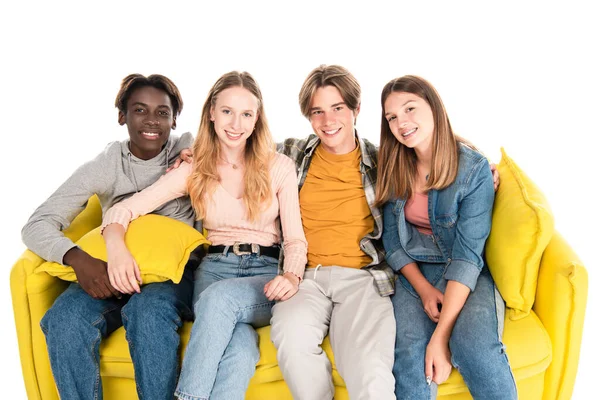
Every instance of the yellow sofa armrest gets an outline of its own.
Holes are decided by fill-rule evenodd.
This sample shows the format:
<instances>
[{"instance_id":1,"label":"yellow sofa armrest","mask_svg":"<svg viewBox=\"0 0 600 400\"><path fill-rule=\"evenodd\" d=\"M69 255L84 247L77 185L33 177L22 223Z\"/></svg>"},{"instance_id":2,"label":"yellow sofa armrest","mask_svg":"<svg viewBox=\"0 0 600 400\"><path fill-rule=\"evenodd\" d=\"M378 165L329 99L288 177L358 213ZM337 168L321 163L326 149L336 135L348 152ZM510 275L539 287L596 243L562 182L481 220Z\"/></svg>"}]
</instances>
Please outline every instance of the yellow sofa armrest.
<instances>
[{"instance_id":1,"label":"yellow sofa armrest","mask_svg":"<svg viewBox=\"0 0 600 400\"><path fill-rule=\"evenodd\" d=\"M53 303L56 298L66 287L68 283L53 277L45 273L41 274L33 272L44 260L27 249L14 265L11 271L10 281L14 315L22 370L28 399L45 399L58 398L52 377L44 336L39 324L41 319L47 310Z\"/></svg>"},{"instance_id":2,"label":"yellow sofa armrest","mask_svg":"<svg viewBox=\"0 0 600 400\"><path fill-rule=\"evenodd\" d=\"M45 273L34 273L35 269L46 261L27 249L21 256L14 265L11 271L10 281L14 315L22 369L28 399L58 399L50 367L44 335L40 327L40 322L47 310L51 307L58 295L66 289L68 283ZM100 225L102 213L98 197L94 195L89 199L86 207L72 222L64 232L65 236L75 241L89 231Z\"/></svg>"},{"instance_id":3,"label":"yellow sofa armrest","mask_svg":"<svg viewBox=\"0 0 600 400\"><path fill-rule=\"evenodd\" d=\"M546 372L545 377L544 399L561 400L567 400L571 398L578 365L586 304L587 300L588 282L587 272L581 261L561 235L556 232L543 253L538 277L538 281L535 301L533 308L545 327L551 339L552 347L552 362Z\"/></svg>"}]
</instances>

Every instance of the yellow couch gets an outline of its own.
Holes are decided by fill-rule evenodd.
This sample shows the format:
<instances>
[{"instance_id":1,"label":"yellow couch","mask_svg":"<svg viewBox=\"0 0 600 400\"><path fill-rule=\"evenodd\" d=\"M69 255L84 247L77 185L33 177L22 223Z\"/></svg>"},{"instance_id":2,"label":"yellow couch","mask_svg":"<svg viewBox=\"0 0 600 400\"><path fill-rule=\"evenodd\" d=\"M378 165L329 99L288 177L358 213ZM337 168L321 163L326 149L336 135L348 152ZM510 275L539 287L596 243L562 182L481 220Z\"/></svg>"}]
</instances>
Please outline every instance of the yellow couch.
<instances>
[{"instance_id":1,"label":"yellow couch","mask_svg":"<svg viewBox=\"0 0 600 400\"><path fill-rule=\"evenodd\" d=\"M525 317L516 319L506 318L504 340L517 383L520 399L570 399L577 370L587 293L587 272L565 240L556 231L543 254L537 278L537 288L532 312ZM34 269L44 261L28 249L17 261L11 271L11 288L22 368L28 399L58 399L50 367L44 336L39 325L39 321L68 283L44 273L34 273ZM100 349L102 382L106 399L135 399L134 372L122 327L104 341ZM293 399L277 365L274 347L269 338L269 326L259 330L261 357L247 393L247 400ZM101 211L97 198L94 197L65 233L74 241L100 224ZM458 371L453 371L449 380L439 387L439 399L471 399L467 389ZM344 383L334 367L335 399L349 399ZM182 355L189 338L191 323L186 323L182 330ZM326 339L323 346L332 361L331 347Z\"/></svg>"}]
</instances>

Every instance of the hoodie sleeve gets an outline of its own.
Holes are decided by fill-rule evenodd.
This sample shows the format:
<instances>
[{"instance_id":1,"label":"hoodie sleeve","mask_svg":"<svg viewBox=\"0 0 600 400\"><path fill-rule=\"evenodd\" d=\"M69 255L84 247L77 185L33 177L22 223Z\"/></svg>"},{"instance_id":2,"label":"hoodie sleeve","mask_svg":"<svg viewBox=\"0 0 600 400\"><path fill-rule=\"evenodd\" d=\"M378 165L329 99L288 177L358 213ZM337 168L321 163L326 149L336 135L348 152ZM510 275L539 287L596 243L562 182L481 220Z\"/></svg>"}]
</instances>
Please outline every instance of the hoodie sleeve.
<instances>
[{"instance_id":1,"label":"hoodie sleeve","mask_svg":"<svg viewBox=\"0 0 600 400\"><path fill-rule=\"evenodd\" d=\"M86 207L88 199L93 195L103 193L107 188L108 183L105 172L107 168L105 155L108 150L92 160L81 166L45 201L36 209L22 229L22 240L28 248L46 260L62 264L65 253L76 245L68 238L64 236L63 231L70 226L73 219Z\"/></svg>"}]
</instances>

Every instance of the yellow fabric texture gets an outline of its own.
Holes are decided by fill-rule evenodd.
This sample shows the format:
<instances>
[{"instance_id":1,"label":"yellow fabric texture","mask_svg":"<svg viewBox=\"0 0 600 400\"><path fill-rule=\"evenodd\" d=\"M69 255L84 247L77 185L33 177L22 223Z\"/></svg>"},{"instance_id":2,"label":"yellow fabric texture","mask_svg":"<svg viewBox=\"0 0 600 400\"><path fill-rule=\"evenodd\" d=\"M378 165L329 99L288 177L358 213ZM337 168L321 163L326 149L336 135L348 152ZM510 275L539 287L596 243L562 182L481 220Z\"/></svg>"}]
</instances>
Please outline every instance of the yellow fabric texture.
<instances>
[{"instance_id":1,"label":"yellow fabric texture","mask_svg":"<svg viewBox=\"0 0 600 400\"><path fill-rule=\"evenodd\" d=\"M577 369L567 367L578 364L581 344L582 328L584 324L585 309L588 292L588 277L587 272L582 262L562 236L556 232L542 257L538 278L538 286L533 311L537 314L544 325L551 340L553 359L545 374L546 393L552 393L547 399L570 400Z\"/></svg>"},{"instance_id":2,"label":"yellow fabric texture","mask_svg":"<svg viewBox=\"0 0 600 400\"><path fill-rule=\"evenodd\" d=\"M320 146L315 151L304 183L299 195L302 215L303 226L308 243L308 267L315 267L319 264L326 266L335 265L354 268L360 268L367 265L373 260L359 248L360 240L374 229L374 221L367 202L360 172L360 146L349 154L340 155L329 153Z\"/></svg>"},{"instance_id":3,"label":"yellow fabric texture","mask_svg":"<svg viewBox=\"0 0 600 400\"><path fill-rule=\"evenodd\" d=\"M532 311L518 319L506 318L503 338L516 381L519 398L530 400L568 400L571 396L577 371L588 288L587 274L584 266L564 239L556 231L543 254L536 281L535 301ZM33 400L58 400L48 357L45 339L38 323L59 294L67 287L68 283L44 273L33 273L45 261L27 249L11 269L10 285L23 375L28 399ZM100 367L105 400L136 398L134 374L124 330L120 328L100 343ZM259 339L260 359L246 394L246 400L293 400L276 362L276 351L270 339L270 327L257 329ZM100 224L101 208L96 198L92 198L85 209L65 232L66 236L75 241ZM458 371L453 370L450 379L439 387L437 399L452 400L472 399ZM333 380L335 387L335 400L345 400L349 398L342 379L337 371L329 342L326 338L322 347L333 365ZM189 339L192 324L186 321L180 331L182 356ZM519 241L524 233L516 230L514 239ZM504 173L501 186L508 182ZM515 287L522 282L514 281Z\"/></svg>"},{"instance_id":4,"label":"yellow fabric texture","mask_svg":"<svg viewBox=\"0 0 600 400\"><path fill-rule=\"evenodd\" d=\"M534 302L536 294L538 271L542 254L554 233L554 220L548 203L544 195L538 188L506 153L502 148L502 158L497 167L500 175L500 185L496 194L493 211L491 232L486 245L486 258L490 271L501 294L510 310L508 315L513 319L522 318L528 314Z\"/></svg>"},{"instance_id":5,"label":"yellow fabric texture","mask_svg":"<svg viewBox=\"0 0 600 400\"><path fill-rule=\"evenodd\" d=\"M130 224L125 236L126 245L139 266L143 284L162 282L168 280L179 283L182 277L190 253L199 245L209 243L202 234L192 227L180 221L164 216L149 214L136 219ZM77 246L95 258L107 260L106 245L98 227L85 234L75 242ZM45 272L66 281L76 281L76 276L72 267L52 262L46 262L36 268L35 273Z\"/></svg>"}]
</instances>

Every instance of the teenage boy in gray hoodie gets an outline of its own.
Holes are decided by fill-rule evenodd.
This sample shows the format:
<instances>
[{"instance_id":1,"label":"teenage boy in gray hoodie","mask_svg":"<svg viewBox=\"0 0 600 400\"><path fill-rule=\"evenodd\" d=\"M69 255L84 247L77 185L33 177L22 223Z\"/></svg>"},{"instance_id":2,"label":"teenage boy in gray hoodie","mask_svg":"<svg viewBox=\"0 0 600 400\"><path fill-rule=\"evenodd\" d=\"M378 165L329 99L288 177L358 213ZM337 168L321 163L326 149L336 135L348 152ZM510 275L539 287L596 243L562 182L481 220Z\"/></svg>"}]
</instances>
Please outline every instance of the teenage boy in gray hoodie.
<instances>
[{"instance_id":1,"label":"teenage boy in gray hoodie","mask_svg":"<svg viewBox=\"0 0 600 400\"><path fill-rule=\"evenodd\" d=\"M99 370L99 341L124 324L134 367L137 391L140 399L172 399L177 383L179 334L182 319L192 319L193 270L198 263L189 262L179 285L171 281L149 284L140 289L134 277L125 286L130 289L129 293L121 293L114 288L109 279L106 262L92 257L61 233L85 207L89 198L95 194L99 197L103 212L113 205L154 183L179 156L180 150L191 147L194 138L188 132L179 137L169 135L183 106L179 90L171 80L161 75L132 74L123 79L115 104L118 109L118 123L127 126L130 139L111 143L97 157L78 168L32 215L22 231L22 239L27 247L45 259L72 266L79 283L72 283L58 298L42 319L41 326L46 338L52 371L61 399L102 399L102 389ZM154 212L194 225L194 216L189 197L172 200Z\"/></svg>"}]
</instances>

